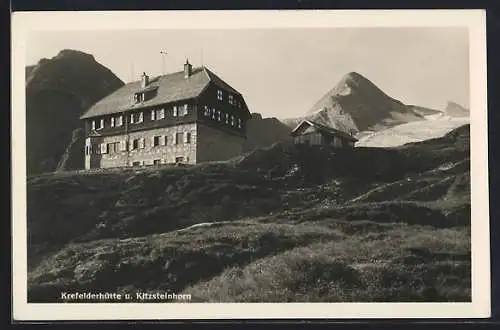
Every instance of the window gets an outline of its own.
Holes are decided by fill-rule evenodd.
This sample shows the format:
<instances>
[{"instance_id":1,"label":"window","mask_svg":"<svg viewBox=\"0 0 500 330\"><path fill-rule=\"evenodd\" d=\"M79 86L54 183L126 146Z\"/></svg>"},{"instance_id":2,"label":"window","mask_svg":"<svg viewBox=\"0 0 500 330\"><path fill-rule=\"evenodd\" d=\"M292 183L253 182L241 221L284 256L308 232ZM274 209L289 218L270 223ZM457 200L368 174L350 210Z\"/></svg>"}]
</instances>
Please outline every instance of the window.
<instances>
[{"instance_id":1,"label":"window","mask_svg":"<svg viewBox=\"0 0 500 330\"><path fill-rule=\"evenodd\" d=\"M120 144L119 142L115 142L113 143L109 143L107 147L108 151L108 153L115 153L119 151L120 149Z\"/></svg>"},{"instance_id":2,"label":"window","mask_svg":"<svg viewBox=\"0 0 500 330\"><path fill-rule=\"evenodd\" d=\"M204 108L204 116L210 116L210 111L209 107L205 105Z\"/></svg>"},{"instance_id":3,"label":"window","mask_svg":"<svg viewBox=\"0 0 500 330\"><path fill-rule=\"evenodd\" d=\"M178 116L178 107L177 106L173 106L173 115L174 117Z\"/></svg>"},{"instance_id":4,"label":"window","mask_svg":"<svg viewBox=\"0 0 500 330\"><path fill-rule=\"evenodd\" d=\"M238 128L240 128L241 130L242 126L242 121L239 117L238 120Z\"/></svg>"},{"instance_id":5,"label":"window","mask_svg":"<svg viewBox=\"0 0 500 330\"><path fill-rule=\"evenodd\" d=\"M123 140L120 143L120 150L122 151L126 151L127 149L127 141Z\"/></svg>"},{"instance_id":6,"label":"window","mask_svg":"<svg viewBox=\"0 0 500 330\"><path fill-rule=\"evenodd\" d=\"M217 111L217 117L218 121L221 121L221 111L219 111L221 110Z\"/></svg>"},{"instance_id":7,"label":"window","mask_svg":"<svg viewBox=\"0 0 500 330\"><path fill-rule=\"evenodd\" d=\"M153 141L152 145L153 147L155 146L159 146L160 144L160 138L162 137L158 136L154 136L152 139L152 143Z\"/></svg>"},{"instance_id":8,"label":"window","mask_svg":"<svg viewBox=\"0 0 500 330\"><path fill-rule=\"evenodd\" d=\"M139 147L139 139L134 139L132 142L132 149L138 149Z\"/></svg>"},{"instance_id":9,"label":"window","mask_svg":"<svg viewBox=\"0 0 500 330\"><path fill-rule=\"evenodd\" d=\"M234 98L232 94L229 94L228 96L228 100L229 104L233 105L234 103Z\"/></svg>"},{"instance_id":10,"label":"window","mask_svg":"<svg viewBox=\"0 0 500 330\"><path fill-rule=\"evenodd\" d=\"M100 148L101 154L105 154L108 153L108 145L106 143L102 143L101 145L100 143Z\"/></svg>"},{"instance_id":11,"label":"window","mask_svg":"<svg viewBox=\"0 0 500 330\"><path fill-rule=\"evenodd\" d=\"M229 122L229 115L227 112L225 115L225 123L228 124Z\"/></svg>"},{"instance_id":12,"label":"window","mask_svg":"<svg viewBox=\"0 0 500 330\"><path fill-rule=\"evenodd\" d=\"M161 163L161 159L157 159L153 160L153 165L160 165Z\"/></svg>"},{"instance_id":13,"label":"window","mask_svg":"<svg viewBox=\"0 0 500 330\"><path fill-rule=\"evenodd\" d=\"M163 108L161 109L155 109L151 110L151 119L152 121L156 120L160 120L165 118L165 112Z\"/></svg>"},{"instance_id":14,"label":"window","mask_svg":"<svg viewBox=\"0 0 500 330\"><path fill-rule=\"evenodd\" d=\"M183 109L183 115L186 116L188 115L188 104L184 104Z\"/></svg>"},{"instance_id":15,"label":"window","mask_svg":"<svg viewBox=\"0 0 500 330\"><path fill-rule=\"evenodd\" d=\"M184 161L184 157L176 157L175 160L176 163L182 163Z\"/></svg>"},{"instance_id":16,"label":"window","mask_svg":"<svg viewBox=\"0 0 500 330\"><path fill-rule=\"evenodd\" d=\"M140 161L134 161L132 164L132 166L140 166L141 165Z\"/></svg>"},{"instance_id":17,"label":"window","mask_svg":"<svg viewBox=\"0 0 500 330\"><path fill-rule=\"evenodd\" d=\"M215 108L212 108L212 119L216 120L215 119L215 116L216 112Z\"/></svg>"},{"instance_id":18,"label":"window","mask_svg":"<svg viewBox=\"0 0 500 330\"><path fill-rule=\"evenodd\" d=\"M223 94L222 90L217 90L217 99L221 101L223 100Z\"/></svg>"},{"instance_id":19,"label":"window","mask_svg":"<svg viewBox=\"0 0 500 330\"><path fill-rule=\"evenodd\" d=\"M235 117L233 116L231 116L231 125L234 126L235 126Z\"/></svg>"},{"instance_id":20,"label":"window","mask_svg":"<svg viewBox=\"0 0 500 330\"><path fill-rule=\"evenodd\" d=\"M179 132L175 134L175 144L180 144L182 140L183 136L183 133L181 132Z\"/></svg>"},{"instance_id":21,"label":"window","mask_svg":"<svg viewBox=\"0 0 500 330\"><path fill-rule=\"evenodd\" d=\"M104 128L104 119L100 119L98 123L99 124L96 128L96 123L94 120L92 124L93 130L99 130Z\"/></svg>"},{"instance_id":22,"label":"window","mask_svg":"<svg viewBox=\"0 0 500 330\"><path fill-rule=\"evenodd\" d=\"M187 144L190 144L191 142L191 133L187 132L186 131L184 138L185 140L183 141Z\"/></svg>"},{"instance_id":23,"label":"window","mask_svg":"<svg viewBox=\"0 0 500 330\"><path fill-rule=\"evenodd\" d=\"M90 153L89 149L91 148L89 146L85 146L85 155L89 155Z\"/></svg>"},{"instance_id":24,"label":"window","mask_svg":"<svg viewBox=\"0 0 500 330\"><path fill-rule=\"evenodd\" d=\"M114 127L115 125L115 118L113 117L111 117L111 125L109 126Z\"/></svg>"},{"instance_id":25,"label":"window","mask_svg":"<svg viewBox=\"0 0 500 330\"><path fill-rule=\"evenodd\" d=\"M144 93L135 93L134 96L134 101L135 103L144 102L145 98L145 97Z\"/></svg>"},{"instance_id":26,"label":"window","mask_svg":"<svg viewBox=\"0 0 500 330\"><path fill-rule=\"evenodd\" d=\"M116 119L116 123L114 124L118 127L122 126L123 122L123 116L119 115L121 116L118 116Z\"/></svg>"},{"instance_id":27,"label":"window","mask_svg":"<svg viewBox=\"0 0 500 330\"><path fill-rule=\"evenodd\" d=\"M143 112L138 112L140 113L132 114L130 116L130 123L139 123L143 122Z\"/></svg>"}]
</instances>

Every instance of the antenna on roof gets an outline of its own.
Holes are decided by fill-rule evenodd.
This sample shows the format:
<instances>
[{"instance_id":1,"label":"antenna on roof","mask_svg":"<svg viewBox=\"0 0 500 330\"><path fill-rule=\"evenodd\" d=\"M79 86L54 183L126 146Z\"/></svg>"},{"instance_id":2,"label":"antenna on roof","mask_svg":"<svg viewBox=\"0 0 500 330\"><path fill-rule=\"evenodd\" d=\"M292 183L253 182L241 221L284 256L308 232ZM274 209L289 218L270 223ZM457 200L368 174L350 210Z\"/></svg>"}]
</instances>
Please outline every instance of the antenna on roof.
<instances>
[{"instance_id":1,"label":"antenna on roof","mask_svg":"<svg viewBox=\"0 0 500 330\"><path fill-rule=\"evenodd\" d=\"M162 50L161 52L160 50L160 52L162 59L162 75L165 75L165 61L164 63L165 55L169 54L167 52Z\"/></svg>"}]
</instances>

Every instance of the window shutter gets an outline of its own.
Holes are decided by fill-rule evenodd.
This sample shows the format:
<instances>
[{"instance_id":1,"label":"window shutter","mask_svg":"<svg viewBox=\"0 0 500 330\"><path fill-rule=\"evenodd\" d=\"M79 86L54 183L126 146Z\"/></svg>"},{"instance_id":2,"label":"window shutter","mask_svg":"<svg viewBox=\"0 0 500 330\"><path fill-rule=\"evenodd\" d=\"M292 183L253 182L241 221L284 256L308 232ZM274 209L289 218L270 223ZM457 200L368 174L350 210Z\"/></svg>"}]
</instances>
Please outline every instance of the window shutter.
<instances>
[{"instance_id":1,"label":"window shutter","mask_svg":"<svg viewBox=\"0 0 500 330\"><path fill-rule=\"evenodd\" d=\"M184 132L184 143L188 143L188 135L189 133L188 132Z\"/></svg>"},{"instance_id":2,"label":"window shutter","mask_svg":"<svg viewBox=\"0 0 500 330\"><path fill-rule=\"evenodd\" d=\"M164 119L165 117L165 110L163 107L160 111L160 118L158 119Z\"/></svg>"},{"instance_id":3,"label":"window shutter","mask_svg":"<svg viewBox=\"0 0 500 330\"><path fill-rule=\"evenodd\" d=\"M155 146L154 141L155 143L155 136L152 136L151 139L151 146L154 147Z\"/></svg>"},{"instance_id":4,"label":"window shutter","mask_svg":"<svg viewBox=\"0 0 500 330\"><path fill-rule=\"evenodd\" d=\"M118 116L116 122L116 126L122 126L122 116L120 116L122 115Z\"/></svg>"},{"instance_id":5,"label":"window shutter","mask_svg":"<svg viewBox=\"0 0 500 330\"><path fill-rule=\"evenodd\" d=\"M130 123L134 123L134 114L130 114Z\"/></svg>"},{"instance_id":6,"label":"window shutter","mask_svg":"<svg viewBox=\"0 0 500 330\"><path fill-rule=\"evenodd\" d=\"M154 122L155 118L155 110L153 110L155 109L151 110L151 120L153 120Z\"/></svg>"},{"instance_id":7,"label":"window shutter","mask_svg":"<svg viewBox=\"0 0 500 330\"><path fill-rule=\"evenodd\" d=\"M176 133L173 133L173 140L174 144L178 144L177 135Z\"/></svg>"},{"instance_id":8,"label":"window shutter","mask_svg":"<svg viewBox=\"0 0 500 330\"><path fill-rule=\"evenodd\" d=\"M139 118L138 122L142 122L143 120L143 112L140 112L139 114Z\"/></svg>"},{"instance_id":9,"label":"window shutter","mask_svg":"<svg viewBox=\"0 0 500 330\"><path fill-rule=\"evenodd\" d=\"M121 141L120 142L120 150L122 151L126 151L126 142L127 141L123 140Z\"/></svg>"},{"instance_id":10,"label":"window shutter","mask_svg":"<svg viewBox=\"0 0 500 330\"><path fill-rule=\"evenodd\" d=\"M96 128L96 122L94 119L92 122L92 130L95 130Z\"/></svg>"},{"instance_id":11,"label":"window shutter","mask_svg":"<svg viewBox=\"0 0 500 330\"><path fill-rule=\"evenodd\" d=\"M140 140L140 148L144 148L145 146L145 140L146 139L142 138Z\"/></svg>"},{"instance_id":12,"label":"window shutter","mask_svg":"<svg viewBox=\"0 0 500 330\"><path fill-rule=\"evenodd\" d=\"M115 125L115 118L113 117L111 117L111 127L114 127Z\"/></svg>"},{"instance_id":13,"label":"window shutter","mask_svg":"<svg viewBox=\"0 0 500 330\"><path fill-rule=\"evenodd\" d=\"M100 128L104 128L104 119L101 119L100 122Z\"/></svg>"},{"instance_id":14,"label":"window shutter","mask_svg":"<svg viewBox=\"0 0 500 330\"><path fill-rule=\"evenodd\" d=\"M161 144L165 146L166 144L167 146L167 137L165 134L161 140Z\"/></svg>"}]
</instances>

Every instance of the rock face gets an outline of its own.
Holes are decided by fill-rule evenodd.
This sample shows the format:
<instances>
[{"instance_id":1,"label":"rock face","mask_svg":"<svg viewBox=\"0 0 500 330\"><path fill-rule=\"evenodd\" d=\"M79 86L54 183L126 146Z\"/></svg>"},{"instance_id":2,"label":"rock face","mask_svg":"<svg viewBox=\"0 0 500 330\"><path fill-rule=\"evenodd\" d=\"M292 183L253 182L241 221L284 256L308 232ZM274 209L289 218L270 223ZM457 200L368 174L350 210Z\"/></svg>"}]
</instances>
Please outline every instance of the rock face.
<instances>
[{"instance_id":1,"label":"rock face","mask_svg":"<svg viewBox=\"0 0 500 330\"><path fill-rule=\"evenodd\" d=\"M453 117L468 117L469 115L469 109L467 109L454 102L450 101L449 101L445 109L445 112L448 116Z\"/></svg>"},{"instance_id":2,"label":"rock face","mask_svg":"<svg viewBox=\"0 0 500 330\"><path fill-rule=\"evenodd\" d=\"M27 143L27 170L28 174L51 171L55 170L63 154L73 138L73 131L81 126L79 116L92 104L125 84L108 69L97 62L92 55L73 50L63 50L51 59L42 59L34 66L26 67L26 121ZM83 167L83 155L80 164L71 166Z\"/></svg>"},{"instance_id":3,"label":"rock face","mask_svg":"<svg viewBox=\"0 0 500 330\"><path fill-rule=\"evenodd\" d=\"M77 128L72 132L72 137L57 166L55 171L64 171L80 169L82 166L82 150L84 149L85 141L84 132L82 128Z\"/></svg>"},{"instance_id":4,"label":"rock face","mask_svg":"<svg viewBox=\"0 0 500 330\"><path fill-rule=\"evenodd\" d=\"M286 124L293 126L305 118L317 121L324 124L352 134L367 130L376 131L401 124L415 121L424 120L426 115L439 113L439 111L411 105L406 105L399 101L387 95L369 80L358 73L354 72L350 72L343 77L338 84L315 103L303 118L287 119L283 120Z\"/></svg>"}]
</instances>

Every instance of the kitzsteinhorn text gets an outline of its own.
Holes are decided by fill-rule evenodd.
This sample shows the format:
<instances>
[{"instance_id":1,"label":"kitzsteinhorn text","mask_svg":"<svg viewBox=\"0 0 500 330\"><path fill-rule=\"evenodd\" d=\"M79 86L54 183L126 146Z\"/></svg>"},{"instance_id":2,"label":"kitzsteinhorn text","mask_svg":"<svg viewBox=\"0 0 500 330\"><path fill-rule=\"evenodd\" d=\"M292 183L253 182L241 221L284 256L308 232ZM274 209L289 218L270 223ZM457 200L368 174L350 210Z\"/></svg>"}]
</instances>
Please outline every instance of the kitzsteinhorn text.
<instances>
[{"instance_id":1,"label":"kitzsteinhorn text","mask_svg":"<svg viewBox=\"0 0 500 330\"><path fill-rule=\"evenodd\" d=\"M144 301L150 301L161 300L165 301L170 300L184 300L188 301L192 299L190 294L179 294L168 292L147 292L125 293L101 292L97 293L89 292L61 292L60 299L66 301L77 300L100 300L123 301L137 300Z\"/></svg>"}]
</instances>

